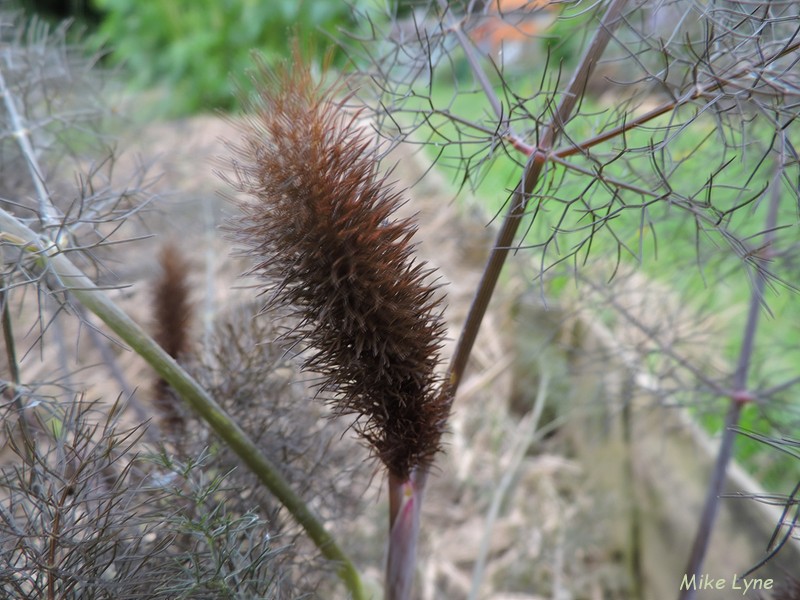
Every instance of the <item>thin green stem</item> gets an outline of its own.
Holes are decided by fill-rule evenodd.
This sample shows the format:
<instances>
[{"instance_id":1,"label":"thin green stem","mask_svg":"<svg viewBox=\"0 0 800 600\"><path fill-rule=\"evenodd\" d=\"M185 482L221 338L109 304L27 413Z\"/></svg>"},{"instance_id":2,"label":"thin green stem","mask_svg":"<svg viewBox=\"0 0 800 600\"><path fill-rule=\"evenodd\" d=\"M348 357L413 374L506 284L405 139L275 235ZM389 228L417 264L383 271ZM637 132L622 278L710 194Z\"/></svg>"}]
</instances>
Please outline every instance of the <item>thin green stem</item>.
<instances>
[{"instance_id":1,"label":"thin green stem","mask_svg":"<svg viewBox=\"0 0 800 600\"><path fill-rule=\"evenodd\" d=\"M349 590L353 600L366 599L356 567L303 501L291 488L276 466L271 462L198 383L143 330L63 254L52 245L48 248L35 233L4 210L0 209L0 228L5 234L5 240L17 239L19 244L38 257L41 269L52 275L64 288L87 309L98 317L117 335L154 368L158 375L166 381L240 458L288 510L318 548L324 557L338 565L338 574Z\"/></svg>"},{"instance_id":2,"label":"thin green stem","mask_svg":"<svg viewBox=\"0 0 800 600\"><path fill-rule=\"evenodd\" d=\"M18 422L25 454L25 458L32 470L32 474L35 473L35 440L29 426L20 395L20 374L13 331L13 324L10 313L8 289L5 284L5 277L0 276L0 310L2 310L2 328L7 361L10 375L11 386L7 387L4 393L17 411Z\"/></svg>"}]
</instances>

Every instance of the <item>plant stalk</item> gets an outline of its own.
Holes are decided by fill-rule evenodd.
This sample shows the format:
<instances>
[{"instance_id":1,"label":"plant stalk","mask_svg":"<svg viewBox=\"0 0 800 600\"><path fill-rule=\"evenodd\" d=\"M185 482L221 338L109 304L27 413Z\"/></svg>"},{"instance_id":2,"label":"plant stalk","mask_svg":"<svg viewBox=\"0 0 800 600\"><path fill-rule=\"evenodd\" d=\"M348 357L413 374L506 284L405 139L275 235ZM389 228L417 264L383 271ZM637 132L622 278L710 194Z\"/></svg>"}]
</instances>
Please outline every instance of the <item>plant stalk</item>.
<instances>
[{"instance_id":1,"label":"plant stalk","mask_svg":"<svg viewBox=\"0 0 800 600\"><path fill-rule=\"evenodd\" d=\"M536 148L528 158L520 181L512 194L507 213L488 260L447 373L450 401L454 399L482 321L506 259L510 251L519 226L527 211L529 201L539 181L553 147L579 100L583 96L587 82L597 62L603 54L620 19L627 0L611 0L590 44L586 50L549 123L543 131Z\"/></svg>"},{"instance_id":2,"label":"plant stalk","mask_svg":"<svg viewBox=\"0 0 800 600\"><path fill-rule=\"evenodd\" d=\"M25 413L26 407L22 404L19 366L16 353L16 347L13 332L13 323L11 317L9 305L10 301L5 277L0 275L0 306L4 343L10 378L12 385L7 387L3 390L3 395L10 401L17 413L17 418L26 459L31 469L31 474L35 473L36 458L35 439L29 426L27 417ZM0 249L0 257L3 253Z\"/></svg>"},{"instance_id":3,"label":"plant stalk","mask_svg":"<svg viewBox=\"0 0 800 600\"><path fill-rule=\"evenodd\" d=\"M728 465L732 459L736 430L744 405L751 396L747 391L747 380L754 350L756 334L763 303L766 284L766 274L757 267L754 271L754 282L750 297L747 318L743 333L742 343L733 380L733 390L722 433L720 445L701 516L686 568L684 572L689 579L700 577L718 511ZM780 178L779 174L773 179L769 209L766 221L763 252L770 253L774 242L778 210L780 202ZM693 600L696 596L696 586L688 586L679 593L679 600Z\"/></svg>"},{"instance_id":4,"label":"plant stalk","mask_svg":"<svg viewBox=\"0 0 800 600\"><path fill-rule=\"evenodd\" d=\"M41 270L53 275L82 305L99 318L149 364L195 411L256 475L286 508L315 544L325 558L337 564L339 577L347 587L353 600L366 600L358 572L352 562L300 497L296 495L277 468L260 450L197 382L123 311L95 286L93 282L51 243L44 241L35 233L4 210L0 209L0 228L5 234L6 241L13 237L39 260Z\"/></svg>"},{"instance_id":5,"label":"plant stalk","mask_svg":"<svg viewBox=\"0 0 800 600\"><path fill-rule=\"evenodd\" d=\"M422 471L415 471L408 481L403 482L390 474L390 531L385 588L385 600L407 600L411 598L416 564L416 550L419 534L422 503L426 473Z\"/></svg>"},{"instance_id":6,"label":"plant stalk","mask_svg":"<svg viewBox=\"0 0 800 600\"><path fill-rule=\"evenodd\" d=\"M15 99L7 85L0 67L0 90L13 130L13 134L16 139L30 172L30 179L34 186L38 200L39 216L45 226L54 226L58 224L57 212L51 201L45 185L45 178L39 164L29 136L29 129L26 125L22 116L16 106Z\"/></svg>"},{"instance_id":7,"label":"plant stalk","mask_svg":"<svg viewBox=\"0 0 800 600\"><path fill-rule=\"evenodd\" d=\"M593 38L548 125L544 130L536 148L530 154L519 183L511 196L509 209L490 255L446 375L444 393L448 402L453 402L479 329L519 226L527 210L528 202L539 181L555 142L584 92L588 79L611 38L612 32L619 22L626 0L611 0ZM387 600L407 600L410 596L419 527L421 503L428 472L426 467L411 475L412 492L401 505L398 500L402 498L399 490L390 483L391 529L387 570ZM468 43L462 35L459 39L468 55L470 64L500 119L502 109Z\"/></svg>"}]
</instances>

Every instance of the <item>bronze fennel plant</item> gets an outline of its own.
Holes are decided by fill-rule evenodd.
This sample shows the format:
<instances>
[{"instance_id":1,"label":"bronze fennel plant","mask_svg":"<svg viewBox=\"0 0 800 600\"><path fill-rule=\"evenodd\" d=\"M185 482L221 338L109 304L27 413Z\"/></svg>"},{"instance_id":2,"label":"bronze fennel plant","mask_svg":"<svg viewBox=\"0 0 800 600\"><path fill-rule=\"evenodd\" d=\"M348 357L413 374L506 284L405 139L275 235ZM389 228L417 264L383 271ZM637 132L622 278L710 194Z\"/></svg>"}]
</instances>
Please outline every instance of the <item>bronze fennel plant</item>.
<instances>
[{"instance_id":1,"label":"bronze fennel plant","mask_svg":"<svg viewBox=\"0 0 800 600\"><path fill-rule=\"evenodd\" d=\"M243 215L234 226L235 235L257 262L251 272L265 282L266 312L290 317L282 340L302 355L302 367L319 375L318 391L330 401L335 414L355 414L354 429L388 470L390 542L386 578L387 598L405 598L410 593L424 475L439 450L450 407L446 389L436 371L444 330L440 297L431 270L413 257L413 221L395 215L403 200L378 167L378 149L359 124L359 113L346 110L343 82L327 87L314 82L310 69L296 50L294 64L272 70L262 65L256 87L260 91L251 112L235 164L238 190L252 199L240 203Z\"/></svg>"},{"instance_id":2,"label":"bronze fennel plant","mask_svg":"<svg viewBox=\"0 0 800 600\"><path fill-rule=\"evenodd\" d=\"M438 450L449 410L440 393L440 382L435 372L444 329L435 283L430 282L431 271L412 257L413 221L394 216L403 199L377 169L373 144L358 125L358 114L347 113L341 101L335 100L336 86L327 90L313 82L309 67L298 61L273 73L262 67L265 80L236 163L239 190L250 195L254 200L240 203L243 213L236 236L257 260L253 272L265 281L266 311L290 307L293 323L283 335L284 341L303 350L303 367L320 374L319 391L329 395L336 413L358 415L355 428L393 476L405 481L416 467L429 464Z\"/></svg>"}]
</instances>

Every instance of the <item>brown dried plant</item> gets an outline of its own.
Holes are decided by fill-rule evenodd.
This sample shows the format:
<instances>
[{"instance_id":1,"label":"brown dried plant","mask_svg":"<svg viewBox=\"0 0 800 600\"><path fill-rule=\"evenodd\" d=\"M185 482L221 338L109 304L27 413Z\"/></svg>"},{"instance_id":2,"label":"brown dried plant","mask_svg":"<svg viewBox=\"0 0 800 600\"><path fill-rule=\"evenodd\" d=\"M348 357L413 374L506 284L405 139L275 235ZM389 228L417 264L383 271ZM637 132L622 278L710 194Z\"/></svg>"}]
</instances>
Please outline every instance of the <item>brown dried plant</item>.
<instances>
[{"instance_id":1,"label":"brown dried plant","mask_svg":"<svg viewBox=\"0 0 800 600\"><path fill-rule=\"evenodd\" d=\"M218 316L206 346L188 358L187 368L241 426L266 456L272 459L305 502L339 533L364 510L363 492L368 486L370 471L365 462L366 452L345 434L346 424L325 419L328 412L323 406L308 401L308 385L303 382L296 366L278 344L268 342L276 335L271 320L258 318L259 305L252 301L234 305ZM275 561L286 575L275 585L289 596L305 593L322 598L331 593L331 563L322 559L275 496L262 486L250 471L238 468L240 460L224 443L213 444L201 422L191 418L187 427L188 438L183 446L186 457L198 454L210 445L218 446L207 464L217 472L226 473L225 482L234 492L227 504L243 509L257 507L257 513L270 524L270 535L283 550Z\"/></svg>"},{"instance_id":2,"label":"brown dried plant","mask_svg":"<svg viewBox=\"0 0 800 600\"><path fill-rule=\"evenodd\" d=\"M344 80L329 86L315 82L309 67L296 47L293 62L271 70L262 63L254 80L257 91L234 164L237 190L251 197L239 203L243 216L233 226L234 236L257 262L250 273L264 281L265 310L290 322L280 338L302 356L302 367L318 375L317 390L330 401L334 414L355 416L353 428L388 470L390 540L386 579L387 598L406 598L410 594L424 478L440 446L450 407L448 394L436 372L444 331L440 297L430 269L413 257L414 221L396 216L403 195L392 188L387 175L379 170L380 151L359 123L360 111L348 111Z\"/></svg>"},{"instance_id":3,"label":"brown dried plant","mask_svg":"<svg viewBox=\"0 0 800 600\"><path fill-rule=\"evenodd\" d=\"M189 264L177 246L168 242L162 249L159 258L162 273L155 284L153 295L153 310L156 328L154 339L171 357L177 360L186 357L191 348L190 328L193 310L190 298L190 285L188 280ZM180 440L185 433L185 419L179 400L164 379L158 378L155 384L154 395L154 402L162 416L161 420L163 428L175 442Z\"/></svg>"},{"instance_id":4,"label":"brown dried plant","mask_svg":"<svg viewBox=\"0 0 800 600\"><path fill-rule=\"evenodd\" d=\"M435 369L444 332L436 286L430 282L431 271L412 257L413 221L393 216L403 200L377 168L376 150L358 122L359 115L347 112L343 101L336 98L343 86L324 87L313 80L310 70L296 51L294 64L273 71L262 65L258 76L259 93L236 155L237 189L253 198L240 204L243 214L235 235L257 262L252 271L265 282L266 310L292 309L294 324L282 336L285 342L303 348L303 367L321 375L317 388L329 395L336 413L358 415L354 428L394 476L405 482L416 467L430 464L439 447L449 408L443 399Z\"/></svg>"},{"instance_id":5,"label":"brown dried plant","mask_svg":"<svg viewBox=\"0 0 800 600\"><path fill-rule=\"evenodd\" d=\"M188 280L189 264L182 252L175 244L168 242L162 249L160 255L161 276L156 283L153 300L154 312L157 329L154 339L175 359L187 354L191 347L189 324L191 323L193 310L190 298L190 284Z\"/></svg>"}]
</instances>

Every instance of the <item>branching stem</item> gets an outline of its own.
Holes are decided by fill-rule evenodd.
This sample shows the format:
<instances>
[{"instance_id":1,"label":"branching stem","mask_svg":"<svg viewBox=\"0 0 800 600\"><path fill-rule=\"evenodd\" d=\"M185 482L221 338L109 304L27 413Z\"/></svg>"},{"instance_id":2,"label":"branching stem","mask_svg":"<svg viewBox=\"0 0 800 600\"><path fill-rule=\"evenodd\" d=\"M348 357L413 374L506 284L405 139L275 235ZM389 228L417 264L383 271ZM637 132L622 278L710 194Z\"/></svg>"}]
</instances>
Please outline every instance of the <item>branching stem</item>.
<instances>
[{"instance_id":1,"label":"branching stem","mask_svg":"<svg viewBox=\"0 0 800 600\"><path fill-rule=\"evenodd\" d=\"M323 556L338 565L338 574L349 590L353 600L365 599L359 575L352 562L317 518L303 501L291 488L276 466L264 456L241 428L232 420L198 383L123 311L96 287L94 283L63 254L58 252L52 244L48 247L40 241L39 236L4 210L0 209L0 228L9 240L13 237L21 240L24 248L38 257L42 270L47 270L87 309L98 317L152 367L195 411L256 475L292 515L319 549Z\"/></svg>"},{"instance_id":2,"label":"branching stem","mask_svg":"<svg viewBox=\"0 0 800 600\"><path fill-rule=\"evenodd\" d=\"M554 155L562 159L574 155L584 153L590 148L620 136L681 106L720 89L723 85L746 75L754 67L745 67L726 78L718 78L708 85L696 87L692 93L685 95L681 98L668 102L616 127L602 133L590 139L553 152ZM788 46L772 56L764 57L759 66L765 66L778 59L790 53L800 49L800 42Z\"/></svg>"},{"instance_id":3,"label":"branching stem","mask_svg":"<svg viewBox=\"0 0 800 600\"><path fill-rule=\"evenodd\" d=\"M755 269L754 278L737 366L733 379L733 390L730 396L730 403L723 427L721 441L695 538L685 572L690 579L693 575L700 576L718 511L728 465L732 458L735 438L742 410L745 404L741 399L753 397L747 390L748 376L752 360L760 315L763 305L766 276L761 270ZM764 251L770 252L774 243L780 196L781 179L779 174L773 178L769 209L766 219ZM679 593L679 600L693 600L696 595L695 586L688 586Z\"/></svg>"},{"instance_id":4,"label":"branching stem","mask_svg":"<svg viewBox=\"0 0 800 600\"><path fill-rule=\"evenodd\" d=\"M29 131L15 104L15 99L7 85L1 68L0 71L0 90L13 130L14 135L30 172L32 182L36 191L39 209L39 216L45 226L52 226L58 223L56 211L50 200L49 194L45 186L45 178L31 143Z\"/></svg>"},{"instance_id":5,"label":"branching stem","mask_svg":"<svg viewBox=\"0 0 800 600\"><path fill-rule=\"evenodd\" d=\"M529 156L520 181L512 194L508 209L485 268L448 370L447 379L451 401L454 397L461 380L479 329L506 259L513 246L517 230L526 212L530 198L539 181L553 146L571 115L578 101L583 95L588 79L610 40L614 29L619 23L626 0L611 0L590 44L584 54L547 127L543 130L535 151Z\"/></svg>"}]
</instances>

